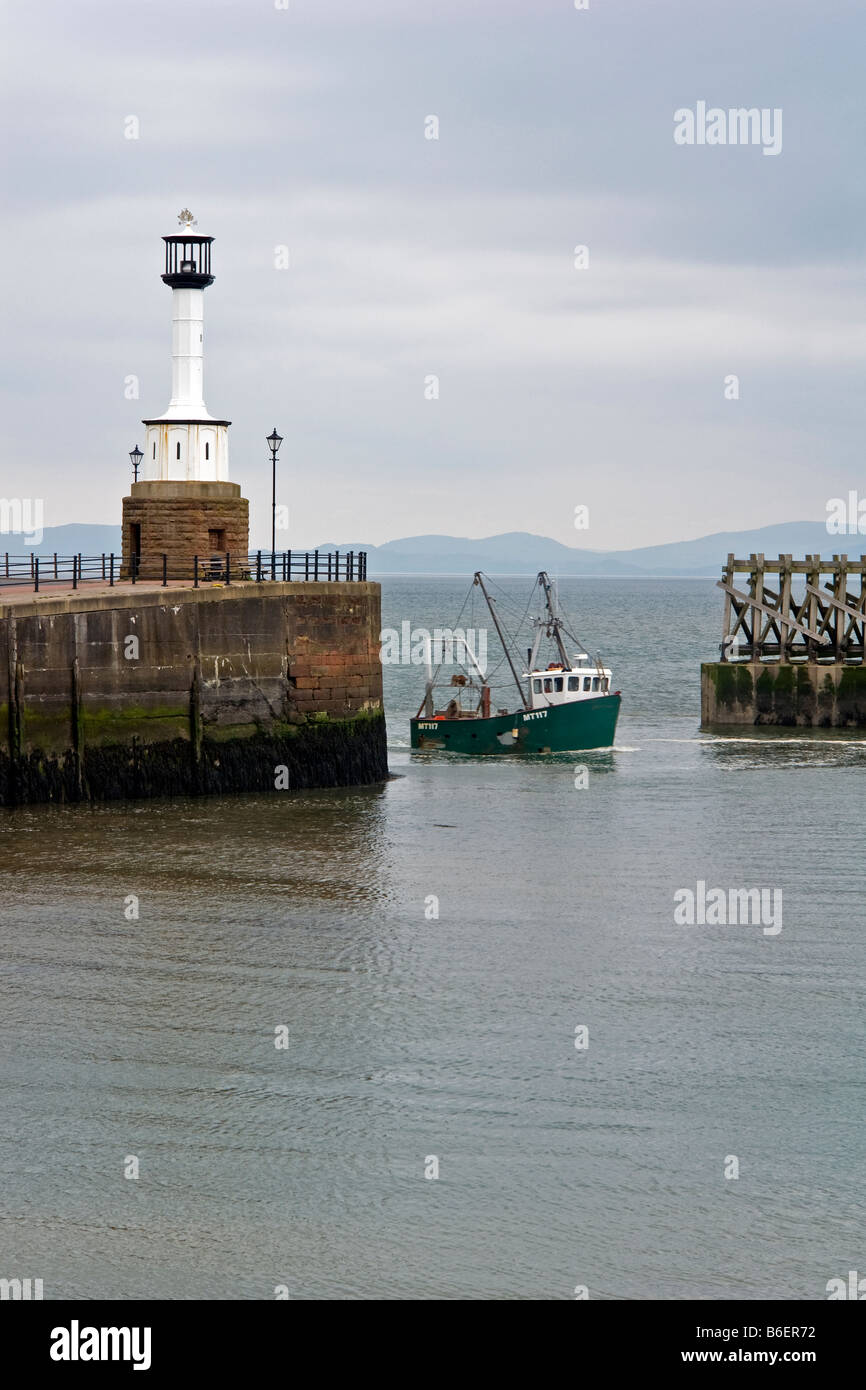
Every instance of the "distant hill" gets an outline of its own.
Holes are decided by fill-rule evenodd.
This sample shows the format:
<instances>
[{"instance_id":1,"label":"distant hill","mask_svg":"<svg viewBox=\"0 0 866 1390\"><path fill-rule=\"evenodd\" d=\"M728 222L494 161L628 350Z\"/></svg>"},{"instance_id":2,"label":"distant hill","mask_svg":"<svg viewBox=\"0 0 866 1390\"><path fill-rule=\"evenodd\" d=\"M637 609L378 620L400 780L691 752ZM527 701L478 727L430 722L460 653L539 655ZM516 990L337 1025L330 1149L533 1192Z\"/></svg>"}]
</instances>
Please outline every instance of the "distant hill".
<instances>
[{"instance_id":1,"label":"distant hill","mask_svg":"<svg viewBox=\"0 0 866 1390\"><path fill-rule=\"evenodd\" d=\"M458 538L449 536L421 536L392 541L377 547L348 543L321 545L321 549L366 549L368 556L368 574L427 573L470 574L479 569L492 573L511 574L534 573L543 568L560 573L600 574L604 573L635 574L641 572L628 562L626 551L614 556L605 553L573 548L551 539L520 532L479 539Z\"/></svg>"},{"instance_id":2,"label":"distant hill","mask_svg":"<svg viewBox=\"0 0 866 1390\"><path fill-rule=\"evenodd\" d=\"M7 552L19 555L29 554L50 555L54 553L70 556L78 553L90 556L114 553L119 555L121 551L121 526L78 524L72 524L45 528L42 544L31 546L25 544L23 534L0 534L0 553Z\"/></svg>"},{"instance_id":3,"label":"distant hill","mask_svg":"<svg viewBox=\"0 0 866 1390\"><path fill-rule=\"evenodd\" d=\"M552 539L519 531L478 539L431 535L404 538L376 546L360 541L320 543L319 550L367 551L370 577L397 574L472 574L477 568L493 574L533 574L544 568L556 575L659 577L717 577L729 551L741 556L761 552L766 555L820 553L827 556L840 552L856 556L866 552L866 537L829 535L823 522L782 523L749 531L716 533L692 540L619 551L600 551L568 546ZM0 535L0 553L81 554L92 555L122 551L120 526L73 524L46 528L41 545L28 548L21 535Z\"/></svg>"},{"instance_id":4,"label":"distant hill","mask_svg":"<svg viewBox=\"0 0 866 1390\"><path fill-rule=\"evenodd\" d=\"M731 551L740 557L756 552L774 558L783 553L795 555L846 553L859 556L861 549L866 553L866 537L829 535L824 522L789 522L748 531L716 533L694 540L640 548L617 553L646 573L715 573Z\"/></svg>"},{"instance_id":5,"label":"distant hill","mask_svg":"<svg viewBox=\"0 0 866 1390\"><path fill-rule=\"evenodd\" d=\"M557 575L688 577L717 577L729 551L739 556L762 552L766 555L846 552L859 555L861 548L866 552L866 538L829 535L823 522L790 522L742 532L722 532L687 541L620 551L599 551L567 546L549 538L518 532L474 540L444 536L421 536L401 539L376 547L355 542L320 548L367 549L369 574L470 574L477 569L500 574L531 574L545 568Z\"/></svg>"}]
</instances>

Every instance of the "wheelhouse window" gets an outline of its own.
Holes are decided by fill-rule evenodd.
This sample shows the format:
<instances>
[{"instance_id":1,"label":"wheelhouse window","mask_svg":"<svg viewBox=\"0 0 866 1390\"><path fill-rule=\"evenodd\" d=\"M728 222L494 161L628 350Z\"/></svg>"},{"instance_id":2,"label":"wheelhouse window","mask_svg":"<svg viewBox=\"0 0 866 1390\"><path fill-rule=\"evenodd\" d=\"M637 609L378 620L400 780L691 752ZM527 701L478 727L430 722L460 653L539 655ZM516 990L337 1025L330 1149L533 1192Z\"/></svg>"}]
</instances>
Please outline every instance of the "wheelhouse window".
<instances>
[{"instance_id":1,"label":"wheelhouse window","mask_svg":"<svg viewBox=\"0 0 866 1390\"><path fill-rule=\"evenodd\" d=\"M533 691L536 695L542 692L542 683L540 678L535 678L537 679L533 679Z\"/></svg>"},{"instance_id":2,"label":"wheelhouse window","mask_svg":"<svg viewBox=\"0 0 866 1390\"><path fill-rule=\"evenodd\" d=\"M583 678L583 687L584 691L590 691L591 680L589 676Z\"/></svg>"},{"instance_id":3,"label":"wheelhouse window","mask_svg":"<svg viewBox=\"0 0 866 1390\"><path fill-rule=\"evenodd\" d=\"M567 687L569 692L579 691L580 685L580 681L579 677L573 676L568 676L568 685Z\"/></svg>"},{"instance_id":4,"label":"wheelhouse window","mask_svg":"<svg viewBox=\"0 0 866 1390\"><path fill-rule=\"evenodd\" d=\"M559 693L563 691L563 677L558 677L554 679L554 691Z\"/></svg>"},{"instance_id":5,"label":"wheelhouse window","mask_svg":"<svg viewBox=\"0 0 866 1390\"><path fill-rule=\"evenodd\" d=\"M595 676L592 680L592 691L598 691L600 686L600 678Z\"/></svg>"},{"instance_id":6,"label":"wheelhouse window","mask_svg":"<svg viewBox=\"0 0 866 1390\"><path fill-rule=\"evenodd\" d=\"M605 677L606 678L602 678L601 686L602 692L607 692L609 689L609 678Z\"/></svg>"},{"instance_id":7,"label":"wheelhouse window","mask_svg":"<svg viewBox=\"0 0 866 1390\"><path fill-rule=\"evenodd\" d=\"M552 682L551 678L545 678L544 683L544 689L545 693L552 693Z\"/></svg>"}]
</instances>

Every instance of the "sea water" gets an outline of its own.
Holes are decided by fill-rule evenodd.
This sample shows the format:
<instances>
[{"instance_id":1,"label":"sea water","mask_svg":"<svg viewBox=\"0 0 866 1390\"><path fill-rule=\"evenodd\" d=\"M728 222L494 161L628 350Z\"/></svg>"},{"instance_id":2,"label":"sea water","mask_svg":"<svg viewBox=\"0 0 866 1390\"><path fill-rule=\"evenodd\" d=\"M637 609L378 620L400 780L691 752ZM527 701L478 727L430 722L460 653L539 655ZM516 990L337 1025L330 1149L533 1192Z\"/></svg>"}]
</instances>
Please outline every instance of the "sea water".
<instances>
[{"instance_id":1,"label":"sea water","mask_svg":"<svg viewBox=\"0 0 866 1390\"><path fill-rule=\"evenodd\" d=\"M724 738L700 732L700 661L718 659L722 602L711 580L567 579L559 588L582 642L610 665L624 701L613 751L485 761L409 751L408 720L423 698L423 666L385 666L392 781L376 788L97 806L36 807L0 812L0 1277L41 1277L46 1298L400 1298L823 1299L829 1281L866 1265L864 1244L864 788L866 738L857 733L749 729ZM383 580L383 627L453 625L470 584L465 578ZM782 930L767 935L758 922L677 922L677 893L697 886L780 891ZM524 611L532 579L497 580L504 622ZM476 591L462 625L485 623Z\"/></svg>"}]
</instances>

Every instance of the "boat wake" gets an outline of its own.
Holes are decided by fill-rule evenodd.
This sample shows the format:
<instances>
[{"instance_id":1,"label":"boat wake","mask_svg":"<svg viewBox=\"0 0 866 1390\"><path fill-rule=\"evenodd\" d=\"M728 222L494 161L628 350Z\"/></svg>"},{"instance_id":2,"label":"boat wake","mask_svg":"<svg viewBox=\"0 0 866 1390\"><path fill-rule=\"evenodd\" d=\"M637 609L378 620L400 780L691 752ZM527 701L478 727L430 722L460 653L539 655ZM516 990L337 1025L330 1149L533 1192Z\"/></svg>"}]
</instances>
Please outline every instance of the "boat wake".
<instances>
[{"instance_id":1,"label":"boat wake","mask_svg":"<svg viewBox=\"0 0 866 1390\"><path fill-rule=\"evenodd\" d=\"M676 738L663 738L651 739L647 741L683 744L698 744L712 746L723 744L742 744L752 746L777 746L790 745L801 746L805 744L829 746L866 746L866 740L838 738L831 736L820 730L808 730L804 728L802 733L796 737L775 737L715 736L680 739Z\"/></svg>"}]
</instances>

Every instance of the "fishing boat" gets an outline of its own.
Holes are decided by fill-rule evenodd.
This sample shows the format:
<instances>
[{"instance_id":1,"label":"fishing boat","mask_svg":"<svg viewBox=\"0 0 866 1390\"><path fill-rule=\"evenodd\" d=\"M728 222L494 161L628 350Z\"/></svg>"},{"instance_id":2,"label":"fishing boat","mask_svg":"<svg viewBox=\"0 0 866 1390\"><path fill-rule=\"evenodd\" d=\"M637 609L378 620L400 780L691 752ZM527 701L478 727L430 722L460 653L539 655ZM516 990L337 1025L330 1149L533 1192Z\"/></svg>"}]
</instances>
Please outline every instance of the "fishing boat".
<instances>
[{"instance_id":1,"label":"fishing boat","mask_svg":"<svg viewBox=\"0 0 866 1390\"><path fill-rule=\"evenodd\" d=\"M612 672L599 657L592 658L565 623L548 573L539 572L533 592L540 590L544 598L544 615L533 620L534 639L522 671L483 574L476 571L473 581L483 594L519 696L519 705L493 708L490 678L464 636L461 640L466 672L454 672L449 679L438 679L442 666L434 673L430 644L427 649L427 677L424 699L411 725L411 748L422 750L441 750L463 754L552 753L609 748L613 744L621 701L621 691L611 691ZM539 662L541 647L545 638L554 645L556 659L544 666ZM449 695L442 708L436 709L436 691L444 685ZM578 650L569 653L566 637Z\"/></svg>"}]
</instances>

